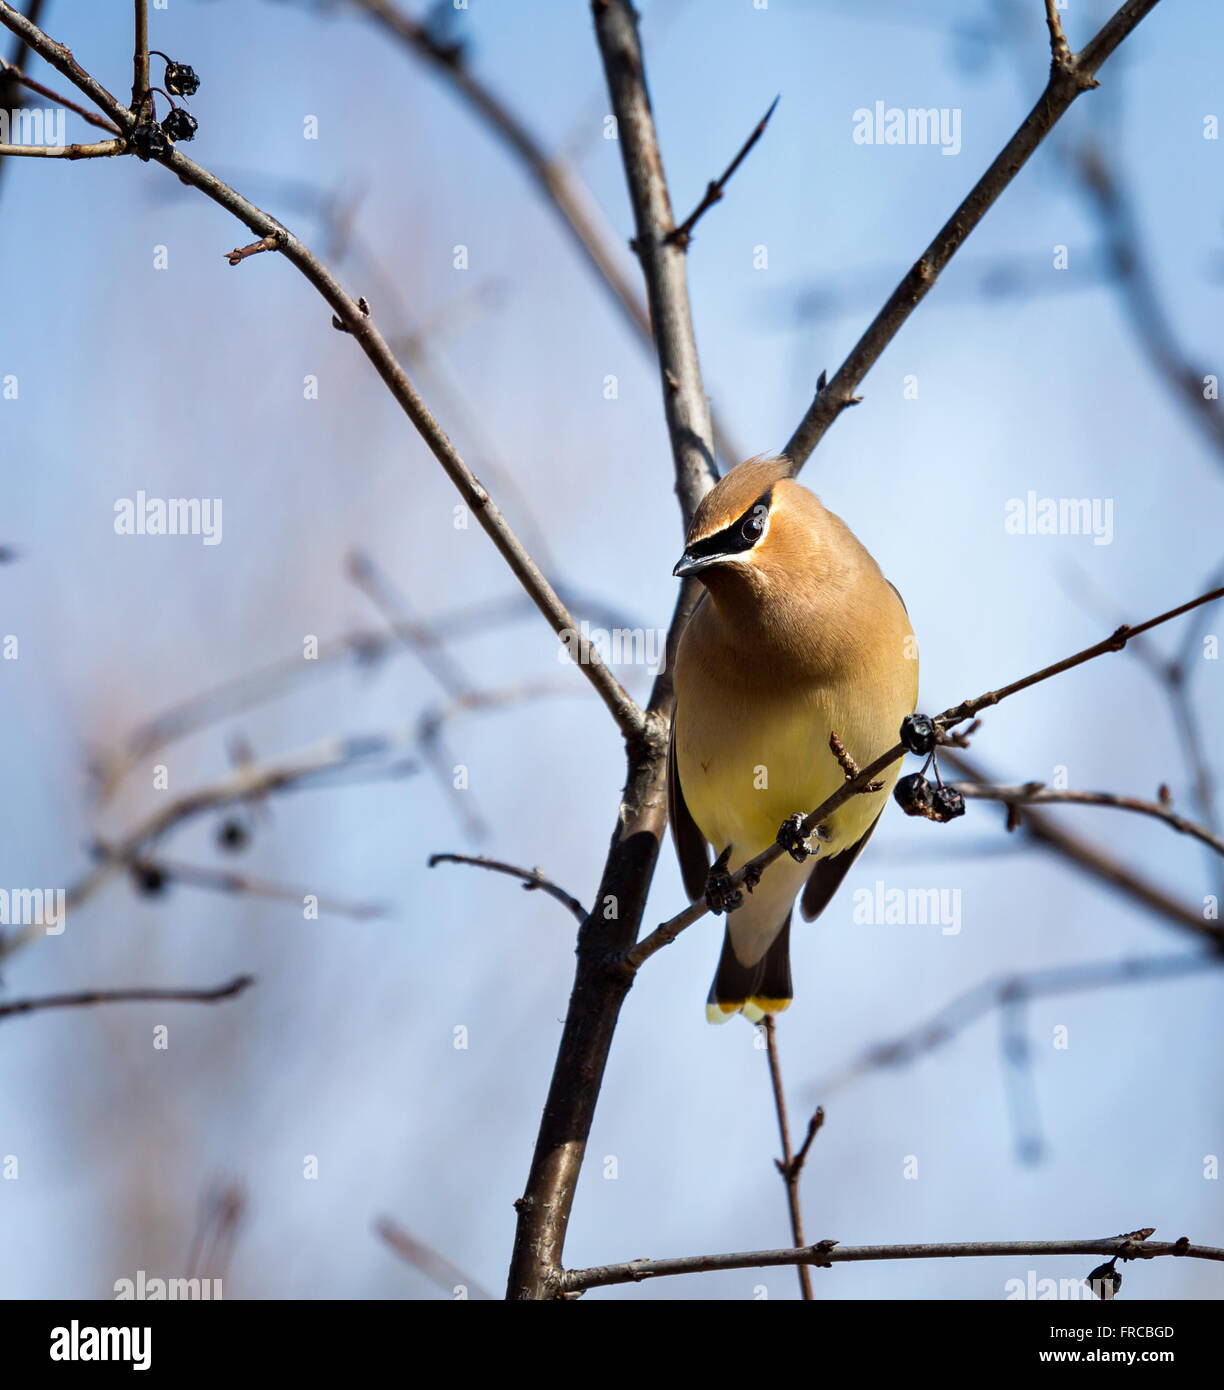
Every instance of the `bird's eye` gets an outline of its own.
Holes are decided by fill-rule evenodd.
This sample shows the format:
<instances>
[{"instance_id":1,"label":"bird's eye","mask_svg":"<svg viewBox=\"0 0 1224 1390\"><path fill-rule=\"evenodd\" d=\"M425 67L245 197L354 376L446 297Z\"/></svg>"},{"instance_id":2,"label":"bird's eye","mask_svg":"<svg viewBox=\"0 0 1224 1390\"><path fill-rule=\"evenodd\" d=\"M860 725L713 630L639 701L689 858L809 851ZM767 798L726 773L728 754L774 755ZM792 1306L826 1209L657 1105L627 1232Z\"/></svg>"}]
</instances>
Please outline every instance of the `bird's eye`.
<instances>
[{"instance_id":1,"label":"bird's eye","mask_svg":"<svg viewBox=\"0 0 1224 1390\"><path fill-rule=\"evenodd\" d=\"M744 539L750 542L757 540L762 534L764 527L762 519L754 512L742 520L740 530Z\"/></svg>"}]
</instances>

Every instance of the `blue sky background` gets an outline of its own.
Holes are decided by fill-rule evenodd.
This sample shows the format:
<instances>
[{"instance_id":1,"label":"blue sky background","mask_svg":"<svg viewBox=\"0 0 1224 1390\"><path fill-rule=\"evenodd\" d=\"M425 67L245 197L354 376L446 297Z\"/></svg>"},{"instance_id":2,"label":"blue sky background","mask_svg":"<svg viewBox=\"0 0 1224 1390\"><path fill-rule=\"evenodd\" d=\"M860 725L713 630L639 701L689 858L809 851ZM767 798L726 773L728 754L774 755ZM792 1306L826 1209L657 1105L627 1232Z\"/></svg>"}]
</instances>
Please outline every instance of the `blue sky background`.
<instances>
[{"instance_id":1,"label":"blue sky background","mask_svg":"<svg viewBox=\"0 0 1224 1390\"><path fill-rule=\"evenodd\" d=\"M0 1291L6 1296L107 1296L116 1278L181 1274L203 1195L219 1177L242 1181L250 1207L224 1282L228 1296L446 1297L377 1240L371 1224L389 1214L498 1292L572 974L572 922L559 906L488 873L424 864L439 849L538 864L582 899L594 893L623 777L619 738L541 621L530 617L452 646L476 684L555 683L557 697L452 721L446 734L491 834L476 847L431 776L277 797L240 866L215 849L216 820L191 822L165 854L393 906L385 919L303 921L296 906L182 888L148 901L118 881L6 966L7 993L259 977L239 1002L48 1013L5 1023L0 1070L0 1155L17 1155L20 1177L0 1183ZM427 616L514 590L484 533L452 527L453 490L365 362L291 265L264 255L231 270L222 253L251 239L227 214L150 164L9 160L0 192L0 374L19 377L19 399L0 401L5 541L21 554L0 576L0 630L20 637L20 659L0 666L8 819L0 850L4 886L65 885L85 867L91 837L118 834L162 803L143 762L106 807L93 803L87 760L172 703L379 617L344 575L344 555L362 547ZM1224 1242L1224 1203L1203 1165L1224 1146L1219 980L1213 975L1036 1001L1027 1030L1046 1152L1036 1165L1017 1161L994 1014L909 1067L875 1073L826 1098L816 1083L987 977L1056 965L1197 949L1194 940L1045 855L1010 850L996 809L978 803L948 828L889 815L837 901L794 941L797 1001L779 1031L793 1109L829 1110L804 1183L808 1235L857 1242L1098 1237L1151 1224L1161 1237ZM923 651L922 704L935 710L1036 668L1196 593L1220 559L1221 463L1152 370L1101 267L1099 225L1050 144L1037 153L881 360L803 474L904 592ZM525 537L542 534L556 574L652 627L668 621L680 535L654 369L514 162L437 77L350 12L264 0L173 0L153 17L153 42L201 73L194 156L317 245L328 233L294 185L352 201L355 229L414 322L378 299L370 267L342 259L341 276L392 333L428 323L451 387L423 393ZM692 243L691 290L707 390L747 453L780 448L810 396L1033 103L1049 63L1040 3L845 6L789 0L659 0L642 8L648 74L675 206L687 212L780 91L771 128ZM783 1245L788 1235L764 1059L747 1027L708 1028L702 1006L722 927L708 918L650 963L626 1003L570 1228L571 1263ZM1203 139L1203 117L1220 114L1218 7L1162 4L1059 126L1061 140L1096 134L1133 196L1151 267L1191 362L1220 372L1222 143ZM1106 658L990 711L974 751L999 776L1150 795L1163 780L1186 810L1191 790L1163 694L1137 659ZM474 0L457 21L477 70L551 146L572 148L636 284L619 150L600 133L608 102L585 4ZM271 759L325 737L408 725L442 696L411 655L306 674L287 697L180 741L164 755L174 796L223 775L233 732ZM1031 1260L846 1266L816 1277L824 1297L998 1298ZM1201 850L1160 825L1103 809L1054 814L1192 904L1214 889ZM44 26L117 94L130 88L129 4L48 0ZM114 535L113 503L138 491L223 498L224 542ZM962 151L855 145L852 113L875 103L961 110ZM1112 500L1115 539L1005 534L1006 502L1028 493ZM854 925L853 891L875 884L960 891L964 928ZM592 1294L596 1299L793 1297L792 1273L746 1271ZM1127 1270L1124 1295L1218 1297L1215 1267L1161 1260ZM1196 660L1192 680L1217 753L1220 663ZM657 875L647 920L668 917L684 899L670 852ZM1023 294L982 295L983 270L1001 263L1024 279ZM1065 23L1079 46L1107 9L1074 0ZM1088 1260L1037 1266L1038 1277L1086 1275Z\"/></svg>"}]
</instances>

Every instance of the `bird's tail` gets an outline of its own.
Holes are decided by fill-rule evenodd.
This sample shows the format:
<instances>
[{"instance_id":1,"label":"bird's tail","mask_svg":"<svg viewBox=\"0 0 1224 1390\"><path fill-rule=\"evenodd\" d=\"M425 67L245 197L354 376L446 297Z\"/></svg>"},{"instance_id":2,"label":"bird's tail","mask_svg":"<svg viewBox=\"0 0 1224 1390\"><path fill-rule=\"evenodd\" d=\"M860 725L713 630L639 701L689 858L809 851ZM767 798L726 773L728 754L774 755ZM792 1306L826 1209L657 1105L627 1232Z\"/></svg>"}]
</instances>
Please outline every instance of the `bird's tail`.
<instances>
[{"instance_id":1,"label":"bird's tail","mask_svg":"<svg viewBox=\"0 0 1224 1390\"><path fill-rule=\"evenodd\" d=\"M788 1008L793 997L789 956L790 912L763 957L754 965L746 966L739 961L732 946L729 930L725 933L721 957L707 1002L707 1019L713 1023L723 1023L741 1010L751 1022L758 1023L767 1014L776 1014Z\"/></svg>"}]
</instances>

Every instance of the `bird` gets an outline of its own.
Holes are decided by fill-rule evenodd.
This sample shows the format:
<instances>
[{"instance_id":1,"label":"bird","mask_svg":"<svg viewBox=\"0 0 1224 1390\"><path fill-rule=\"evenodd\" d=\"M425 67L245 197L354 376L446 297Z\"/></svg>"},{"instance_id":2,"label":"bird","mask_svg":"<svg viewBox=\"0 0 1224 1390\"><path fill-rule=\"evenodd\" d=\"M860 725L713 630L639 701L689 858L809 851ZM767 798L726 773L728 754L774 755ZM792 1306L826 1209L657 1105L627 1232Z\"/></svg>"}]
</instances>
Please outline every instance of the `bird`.
<instances>
[{"instance_id":1,"label":"bird","mask_svg":"<svg viewBox=\"0 0 1224 1390\"><path fill-rule=\"evenodd\" d=\"M787 843L783 828L798 813L806 816L839 788L856 767L865 766L896 743L902 721L915 710L919 670L917 646L903 599L845 523L793 478L786 457L758 457L734 466L705 496L694 513L674 576L696 578L704 588L678 642L673 674L675 699L668 758L669 820L686 890L695 901L714 889L708 850L714 848L714 871L729 875L779 839L792 851L766 867L759 881L727 915L722 950L706 1007L710 1022L724 1022L741 1012L754 1024L789 1007L793 996L788 941L795 898L809 921L824 911L875 828L900 769L896 762L870 790L850 797L805 843Z\"/></svg>"}]
</instances>

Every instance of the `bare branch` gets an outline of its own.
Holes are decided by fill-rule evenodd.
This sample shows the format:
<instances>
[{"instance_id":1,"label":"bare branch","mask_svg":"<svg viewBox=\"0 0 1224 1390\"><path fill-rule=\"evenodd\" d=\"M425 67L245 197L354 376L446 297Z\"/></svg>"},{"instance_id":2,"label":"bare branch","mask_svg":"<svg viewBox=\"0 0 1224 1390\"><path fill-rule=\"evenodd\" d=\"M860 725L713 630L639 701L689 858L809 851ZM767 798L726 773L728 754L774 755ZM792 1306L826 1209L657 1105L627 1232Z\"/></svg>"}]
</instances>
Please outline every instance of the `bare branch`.
<instances>
[{"instance_id":1,"label":"bare branch","mask_svg":"<svg viewBox=\"0 0 1224 1390\"><path fill-rule=\"evenodd\" d=\"M618 129L618 139L635 220L634 247L643 268L658 359L664 405L676 474L676 488L686 528L699 502L716 479L711 421L695 343L687 285L686 260L682 247L669 239L675 225L645 78L644 62L637 30L637 17L629 0L595 0L592 6L596 32Z\"/></svg>"},{"instance_id":2,"label":"bare branch","mask_svg":"<svg viewBox=\"0 0 1224 1390\"><path fill-rule=\"evenodd\" d=\"M1029 809L1025 814L1019 833L1044 848L1051 849L1081 870L1123 894L1127 900L1144 906L1174 925L1201 933L1204 926L1202 908L1176 898L1151 880L1138 873L1130 864L1112 855L1088 839L1069 830L1042 811ZM975 782L989 783L995 781L981 765L959 753L946 750L940 753L941 760Z\"/></svg>"},{"instance_id":3,"label":"bare branch","mask_svg":"<svg viewBox=\"0 0 1224 1390\"><path fill-rule=\"evenodd\" d=\"M387 914L386 906L376 902L355 900L331 895L320 895L302 886L291 886L243 873L176 861L168 861L159 857L155 859L142 858L139 862L141 868L152 869L163 884L183 884L204 890L284 902L291 902L301 907L307 895L315 897L320 915L332 914L357 920L368 920Z\"/></svg>"},{"instance_id":4,"label":"bare branch","mask_svg":"<svg viewBox=\"0 0 1224 1390\"><path fill-rule=\"evenodd\" d=\"M1158 0L1127 0L1082 51L1063 62L1052 62L1049 80L1037 103L994 161L908 272L831 379L820 389L782 452L791 460L792 474L797 474L832 423L854 400L857 387L931 288L944 268L1076 98L1095 83L1094 73L1156 4Z\"/></svg>"},{"instance_id":5,"label":"bare branch","mask_svg":"<svg viewBox=\"0 0 1224 1390\"><path fill-rule=\"evenodd\" d=\"M1050 788L1039 782L1030 782L1014 786L1004 786L959 782L953 785L964 797L998 801L1010 806L1057 803L1102 806L1131 811L1161 820L1172 828L1199 840L1219 854L1224 855L1224 839L1206 828L1175 813L1168 805L1114 793Z\"/></svg>"},{"instance_id":6,"label":"bare branch","mask_svg":"<svg viewBox=\"0 0 1224 1390\"><path fill-rule=\"evenodd\" d=\"M645 1259L566 1272L561 1283L568 1293L659 1277L705 1272L804 1264L825 1268L836 1264L875 1261L920 1259L1087 1255L1128 1260L1173 1256L1224 1262L1224 1249L1194 1245L1185 1236L1174 1242L1148 1242L1125 1236L1102 1240L977 1242L875 1246L840 1246L834 1241L822 1241L803 1250L785 1249L655 1260Z\"/></svg>"},{"instance_id":7,"label":"bare branch","mask_svg":"<svg viewBox=\"0 0 1224 1390\"><path fill-rule=\"evenodd\" d=\"M134 988L77 992L0 1002L0 1017L12 1016L48 1009L89 1006L97 1004L135 1002L195 1002L212 1003L235 997L255 982L253 976L237 976L228 983L211 989L176 988Z\"/></svg>"},{"instance_id":8,"label":"bare branch","mask_svg":"<svg viewBox=\"0 0 1224 1390\"><path fill-rule=\"evenodd\" d=\"M277 250L280 246L280 236L276 234L269 234L245 246L236 248L225 254L225 258L231 266L237 266L250 257L266 252Z\"/></svg>"},{"instance_id":9,"label":"bare branch","mask_svg":"<svg viewBox=\"0 0 1224 1390\"><path fill-rule=\"evenodd\" d=\"M89 144L71 144L63 146L0 145L0 158L13 157L48 158L74 160L112 157L125 152L125 143L121 140L110 140Z\"/></svg>"},{"instance_id":10,"label":"bare branch","mask_svg":"<svg viewBox=\"0 0 1224 1390\"><path fill-rule=\"evenodd\" d=\"M133 80L131 110L133 114L140 115L150 91L150 61L149 36L148 0L134 0L134 31Z\"/></svg>"},{"instance_id":11,"label":"bare branch","mask_svg":"<svg viewBox=\"0 0 1224 1390\"><path fill-rule=\"evenodd\" d=\"M588 915L587 911L577 899L545 877L539 869L525 869L481 856L469 856L451 853L436 853L429 856L428 867L432 868L441 863L452 863L470 865L509 875L521 879L523 888L528 891L539 890L548 894L567 907L581 926Z\"/></svg>"},{"instance_id":12,"label":"bare branch","mask_svg":"<svg viewBox=\"0 0 1224 1390\"><path fill-rule=\"evenodd\" d=\"M0 75L9 83L21 86L77 114L94 126L117 135L121 133L113 122L28 76L15 64L0 57Z\"/></svg>"},{"instance_id":13,"label":"bare branch","mask_svg":"<svg viewBox=\"0 0 1224 1390\"><path fill-rule=\"evenodd\" d=\"M375 1225L376 1233L403 1259L440 1287L453 1294L457 1288L462 1287L478 1300L491 1300L492 1296L453 1262L388 1218L381 1218Z\"/></svg>"},{"instance_id":14,"label":"bare branch","mask_svg":"<svg viewBox=\"0 0 1224 1390\"><path fill-rule=\"evenodd\" d=\"M763 117L722 175L708 184L705 194L693 211L680 225L667 234L665 240L686 250L691 242L693 229L704 213L723 198L727 184L764 133L780 99L780 94L774 100Z\"/></svg>"},{"instance_id":15,"label":"bare branch","mask_svg":"<svg viewBox=\"0 0 1224 1390\"><path fill-rule=\"evenodd\" d=\"M628 774L596 902L617 904L611 919L595 913L580 929L574 985L523 1197L517 1202L518 1220L506 1295L513 1300L555 1297L570 1212L619 1012L632 980L631 972L608 969L636 939L666 823L667 730L672 696L672 659L680 630L697 598L697 584L682 584L668 636L668 664L655 679L640 740L629 745ZM674 224L647 92L635 14L627 0L595 0L595 28L618 125L618 135L637 228L636 246L646 278L682 516L689 518L715 476L709 412L700 373L688 301L684 252L664 241Z\"/></svg>"},{"instance_id":16,"label":"bare branch","mask_svg":"<svg viewBox=\"0 0 1224 1390\"><path fill-rule=\"evenodd\" d=\"M806 1154L818 1126L813 1117L800 1159L793 1151L776 1037L776 1021L773 1015L766 1014L761 1026L765 1035L768 1064L783 1157L775 1163L785 1185L793 1239L796 1248L806 1248L799 1191L799 1178ZM814 1296L809 1266L798 1262L797 1270L802 1301L812 1301Z\"/></svg>"},{"instance_id":17,"label":"bare branch","mask_svg":"<svg viewBox=\"0 0 1224 1390\"><path fill-rule=\"evenodd\" d=\"M1051 59L1053 68L1065 71L1071 70L1073 66L1073 54L1063 30L1056 0L1045 0L1046 20L1050 35Z\"/></svg>"}]
</instances>

